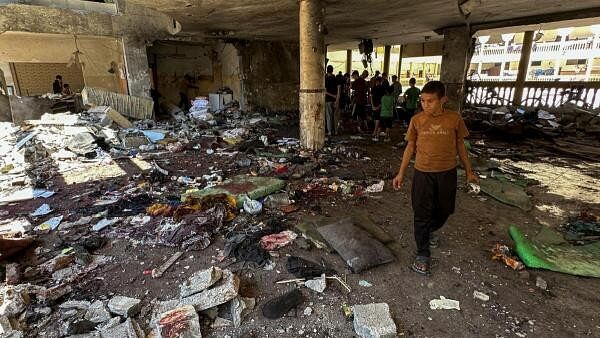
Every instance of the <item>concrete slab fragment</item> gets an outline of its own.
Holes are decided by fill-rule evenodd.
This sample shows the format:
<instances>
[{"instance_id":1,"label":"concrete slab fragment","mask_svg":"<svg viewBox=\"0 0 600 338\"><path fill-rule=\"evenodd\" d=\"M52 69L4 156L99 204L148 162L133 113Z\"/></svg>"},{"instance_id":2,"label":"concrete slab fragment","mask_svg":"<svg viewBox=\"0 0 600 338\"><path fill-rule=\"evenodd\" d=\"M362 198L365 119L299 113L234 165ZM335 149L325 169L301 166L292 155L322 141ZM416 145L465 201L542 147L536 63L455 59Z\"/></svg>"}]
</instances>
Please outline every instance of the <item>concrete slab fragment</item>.
<instances>
[{"instance_id":1,"label":"concrete slab fragment","mask_svg":"<svg viewBox=\"0 0 600 338\"><path fill-rule=\"evenodd\" d=\"M112 313L126 317L130 317L136 314L140 311L141 307L141 301L138 299L122 296L114 296L108 303L108 308Z\"/></svg>"},{"instance_id":2,"label":"concrete slab fragment","mask_svg":"<svg viewBox=\"0 0 600 338\"><path fill-rule=\"evenodd\" d=\"M158 320L157 325L157 334L158 338L200 338L202 337L198 314L196 312L193 306L183 306L167 312L163 313Z\"/></svg>"},{"instance_id":3,"label":"concrete slab fragment","mask_svg":"<svg viewBox=\"0 0 600 338\"><path fill-rule=\"evenodd\" d=\"M224 270L222 280L212 288L203 291L203 292L181 299L180 305L191 305L195 307L196 311L202 311L225 303L236 297L238 294L240 281L238 277L229 270Z\"/></svg>"},{"instance_id":4,"label":"concrete slab fragment","mask_svg":"<svg viewBox=\"0 0 600 338\"><path fill-rule=\"evenodd\" d=\"M114 327L104 330L100 332L101 338L144 338L145 335L135 320L128 318L125 322Z\"/></svg>"},{"instance_id":5,"label":"concrete slab fragment","mask_svg":"<svg viewBox=\"0 0 600 338\"><path fill-rule=\"evenodd\" d=\"M188 278L184 283L180 285L180 297L187 297L192 295L203 291L213 285L221 279L223 273L221 269L217 267L211 267L211 268L199 271L198 271Z\"/></svg>"},{"instance_id":6,"label":"concrete slab fragment","mask_svg":"<svg viewBox=\"0 0 600 338\"><path fill-rule=\"evenodd\" d=\"M353 324L355 332L362 338L394 338L397 334L397 329L396 325L391 317L388 304L384 303L373 303L375 304L358 305L353 306L354 320Z\"/></svg>"}]
</instances>

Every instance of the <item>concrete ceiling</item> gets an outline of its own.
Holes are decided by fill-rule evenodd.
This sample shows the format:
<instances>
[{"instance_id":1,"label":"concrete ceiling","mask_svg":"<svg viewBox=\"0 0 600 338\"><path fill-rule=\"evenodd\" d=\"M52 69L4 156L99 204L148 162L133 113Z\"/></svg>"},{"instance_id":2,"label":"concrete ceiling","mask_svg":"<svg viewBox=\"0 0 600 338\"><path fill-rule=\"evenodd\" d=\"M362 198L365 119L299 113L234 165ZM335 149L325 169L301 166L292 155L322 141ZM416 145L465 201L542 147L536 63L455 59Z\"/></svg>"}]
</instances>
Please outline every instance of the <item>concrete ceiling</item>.
<instances>
[{"instance_id":1,"label":"concrete ceiling","mask_svg":"<svg viewBox=\"0 0 600 338\"><path fill-rule=\"evenodd\" d=\"M470 12L468 19L472 24L501 21L531 16L583 10L600 7L598 0L579 0L575 1L553 0L408 0L322 0L326 5L326 22L329 32L325 41L335 49L355 48L358 40L362 38L373 38L377 45L421 42L426 39L435 40L441 38L433 31L440 28L464 24L465 20L460 11L458 3L462 4L463 11ZM154 8L171 16L182 24L181 36L196 38L222 37L227 38L273 40L297 40L298 32L298 0L151 0L128 0L131 2Z\"/></svg>"}]
</instances>

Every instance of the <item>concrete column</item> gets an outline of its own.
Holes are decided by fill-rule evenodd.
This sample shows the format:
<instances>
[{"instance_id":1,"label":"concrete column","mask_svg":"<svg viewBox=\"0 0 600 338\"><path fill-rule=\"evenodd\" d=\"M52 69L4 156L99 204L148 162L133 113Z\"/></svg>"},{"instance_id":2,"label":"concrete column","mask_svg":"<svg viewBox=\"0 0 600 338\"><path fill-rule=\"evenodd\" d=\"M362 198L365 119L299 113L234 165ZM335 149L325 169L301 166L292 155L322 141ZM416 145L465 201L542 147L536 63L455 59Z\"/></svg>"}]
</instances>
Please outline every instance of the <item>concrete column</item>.
<instances>
[{"instance_id":1,"label":"concrete column","mask_svg":"<svg viewBox=\"0 0 600 338\"><path fill-rule=\"evenodd\" d=\"M384 48L384 54L383 73L389 75L390 59L391 51L391 47L390 45L386 45Z\"/></svg>"},{"instance_id":2,"label":"concrete column","mask_svg":"<svg viewBox=\"0 0 600 338\"><path fill-rule=\"evenodd\" d=\"M554 75L555 77L559 76L560 68L561 60L562 62L563 56L564 48L567 37L567 35L561 35L561 38L559 52L557 53L557 57L554 62Z\"/></svg>"},{"instance_id":3,"label":"concrete column","mask_svg":"<svg viewBox=\"0 0 600 338\"><path fill-rule=\"evenodd\" d=\"M591 74L594 62L594 58L593 56L589 58L588 57L586 64L586 66L585 81L589 81ZM592 39L592 51L594 50L596 45L600 38L600 34L595 34L593 38Z\"/></svg>"},{"instance_id":4,"label":"concrete column","mask_svg":"<svg viewBox=\"0 0 600 338\"><path fill-rule=\"evenodd\" d=\"M464 99L464 86L468 69L473 52L471 34L466 27L455 27L444 30L444 40L440 80L446 84L448 100L446 107L455 110L460 110Z\"/></svg>"},{"instance_id":5,"label":"concrete column","mask_svg":"<svg viewBox=\"0 0 600 338\"><path fill-rule=\"evenodd\" d=\"M303 147L312 150L317 150L323 147L325 138L325 91L324 87L325 77L324 61L325 53L324 36L322 30L324 19L324 9L320 0L299 0L299 23L300 69L299 107L300 115L300 140Z\"/></svg>"},{"instance_id":6,"label":"concrete column","mask_svg":"<svg viewBox=\"0 0 600 338\"><path fill-rule=\"evenodd\" d=\"M151 82L151 78L149 70L149 66L145 41L141 41L133 38L123 37L123 45L125 64L129 94L133 96L150 97Z\"/></svg>"},{"instance_id":7,"label":"concrete column","mask_svg":"<svg viewBox=\"0 0 600 338\"><path fill-rule=\"evenodd\" d=\"M348 49L347 51L346 49L346 73L351 74L352 68L352 50Z\"/></svg>"},{"instance_id":8,"label":"concrete column","mask_svg":"<svg viewBox=\"0 0 600 338\"><path fill-rule=\"evenodd\" d=\"M515 91L513 99L513 105L520 105L522 100L522 96L524 87L524 83L526 80L530 63L530 57L532 48L534 31L525 31L524 36L521 52L517 77L515 87Z\"/></svg>"},{"instance_id":9,"label":"concrete column","mask_svg":"<svg viewBox=\"0 0 600 338\"><path fill-rule=\"evenodd\" d=\"M403 55L403 45L400 45L399 48L399 58L397 71L398 81L400 81L401 75L401 70Z\"/></svg>"}]
</instances>

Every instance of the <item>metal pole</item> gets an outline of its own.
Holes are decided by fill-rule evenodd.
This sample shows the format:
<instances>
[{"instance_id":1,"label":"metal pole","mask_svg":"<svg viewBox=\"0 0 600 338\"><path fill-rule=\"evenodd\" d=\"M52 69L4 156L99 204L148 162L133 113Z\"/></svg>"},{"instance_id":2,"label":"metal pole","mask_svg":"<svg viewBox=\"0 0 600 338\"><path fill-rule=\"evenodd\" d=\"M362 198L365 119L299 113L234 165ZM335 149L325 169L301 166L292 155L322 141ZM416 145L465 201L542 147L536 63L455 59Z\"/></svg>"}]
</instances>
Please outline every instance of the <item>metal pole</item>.
<instances>
[{"instance_id":1,"label":"metal pole","mask_svg":"<svg viewBox=\"0 0 600 338\"><path fill-rule=\"evenodd\" d=\"M525 83L527 77L530 61L531 52L532 48L534 31L525 31L521 52L517 77L515 85L515 91L513 99L513 105L520 105L523 98L522 98L524 86L524 81Z\"/></svg>"}]
</instances>

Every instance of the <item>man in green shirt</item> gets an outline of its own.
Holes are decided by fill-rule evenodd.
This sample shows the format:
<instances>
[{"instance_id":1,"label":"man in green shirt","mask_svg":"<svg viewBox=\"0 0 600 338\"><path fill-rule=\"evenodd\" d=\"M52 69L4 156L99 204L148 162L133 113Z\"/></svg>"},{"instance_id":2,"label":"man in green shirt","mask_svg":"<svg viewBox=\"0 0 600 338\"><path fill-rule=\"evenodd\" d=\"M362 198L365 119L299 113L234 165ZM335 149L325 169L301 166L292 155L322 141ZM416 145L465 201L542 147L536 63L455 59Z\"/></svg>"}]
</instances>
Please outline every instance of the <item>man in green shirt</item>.
<instances>
[{"instance_id":1,"label":"man in green shirt","mask_svg":"<svg viewBox=\"0 0 600 338\"><path fill-rule=\"evenodd\" d=\"M381 102L380 122L382 131L385 135L384 142L390 142L390 137L389 132L392 127L393 115L396 99L394 95L394 90L393 86L388 86L386 89L386 94L382 97Z\"/></svg>"},{"instance_id":2,"label":"man in green shirt","mask_svg":"<svg viewBox=\"0 0 600 338\"><path fill-rule=\"evenodd\" d=\"M406 103L405 109L407 113L406 116L406 122L409 123L412 117L415 113L417 111L420 97L420 90L415 87L416 82L416 78L411 78L409 81L410 88L404 93L405 105Z\"/></svg>"}]
</instances>

